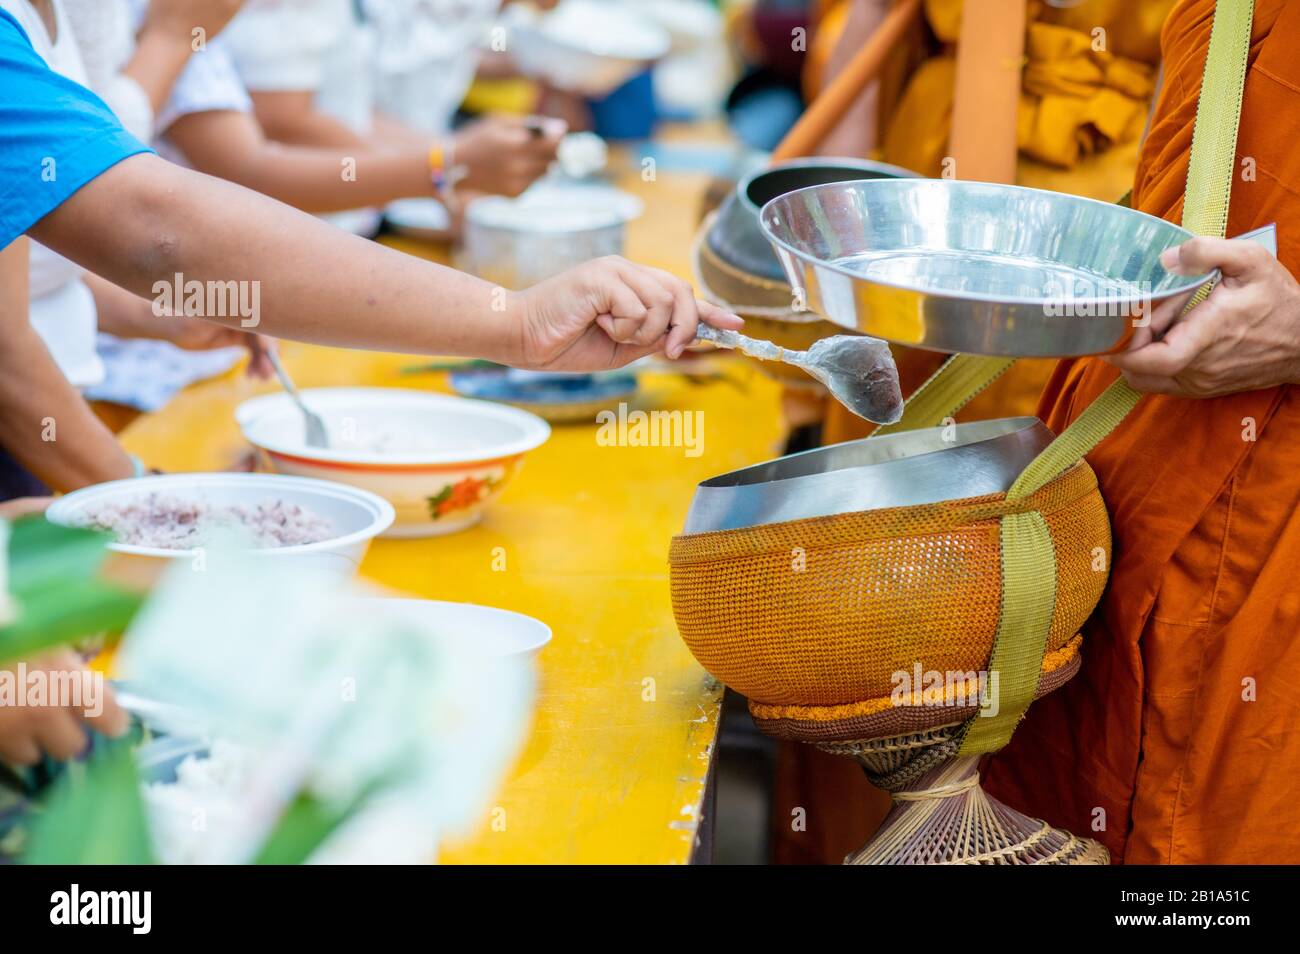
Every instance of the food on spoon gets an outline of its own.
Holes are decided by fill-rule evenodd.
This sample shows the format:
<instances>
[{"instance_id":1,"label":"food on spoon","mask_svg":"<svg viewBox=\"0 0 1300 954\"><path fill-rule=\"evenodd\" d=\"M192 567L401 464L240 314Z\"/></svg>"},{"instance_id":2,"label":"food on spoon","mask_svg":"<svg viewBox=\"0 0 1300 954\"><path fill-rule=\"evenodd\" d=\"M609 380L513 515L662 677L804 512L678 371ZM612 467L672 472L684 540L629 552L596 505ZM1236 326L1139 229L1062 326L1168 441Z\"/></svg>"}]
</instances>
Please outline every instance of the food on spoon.
<instances>
[{"instance_id":1,"label":"food on spoon","mask_svg":"<svg viewBox=\"0 0 1300 954\"><path fill-rule=\"evenodd\" d=\"M113 532L120 543L164 549L185 550L209 544L214 533L229 530L241 533L257 548L278 548L319 542L334 537L334 529L325 517L304 507L278 500L269 500L254 504L215 504L203 500L156 493L150 493L125 502L104 503L86 508L81 519L82 526Z\"/></svg>"}]
</instances>

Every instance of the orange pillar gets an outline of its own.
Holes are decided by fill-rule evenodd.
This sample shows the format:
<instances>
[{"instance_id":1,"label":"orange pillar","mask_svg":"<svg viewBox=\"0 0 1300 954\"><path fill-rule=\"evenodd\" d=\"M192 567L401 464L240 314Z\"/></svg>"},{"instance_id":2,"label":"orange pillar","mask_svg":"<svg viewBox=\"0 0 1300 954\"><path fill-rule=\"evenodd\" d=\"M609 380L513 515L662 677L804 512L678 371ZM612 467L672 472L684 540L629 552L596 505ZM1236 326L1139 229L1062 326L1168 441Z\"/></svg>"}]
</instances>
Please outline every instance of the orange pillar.
<instances>
[{"instance_id":1,"label":"orange pillar","mask_svg":"<svg viewBox=\"0 0 1300 954\"><path fill-rule=\"evenodd\" d=\"M949 143L950 154L955 161L954 177L961 179L1014 184L1017 159L1017 118L1024 58L1026 0L964 0L957 52L955 100Z\"/></svg>"}]
</instances>

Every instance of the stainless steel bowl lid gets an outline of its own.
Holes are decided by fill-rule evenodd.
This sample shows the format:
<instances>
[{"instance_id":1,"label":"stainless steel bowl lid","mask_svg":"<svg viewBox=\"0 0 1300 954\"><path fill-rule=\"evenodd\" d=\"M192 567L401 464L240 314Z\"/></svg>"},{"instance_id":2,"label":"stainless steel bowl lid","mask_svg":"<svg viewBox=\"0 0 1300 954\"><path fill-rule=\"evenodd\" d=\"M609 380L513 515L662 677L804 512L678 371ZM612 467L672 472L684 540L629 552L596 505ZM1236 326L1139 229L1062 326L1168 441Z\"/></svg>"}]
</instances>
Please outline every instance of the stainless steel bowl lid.
<instances>
[{"instance_id":1,"label":"stainless steel bowl lid","mask_svg":"<svg viewBox=\"0 0 1300 954\"><path fill-rule=\"evenodd\" d=\"M791 191L814 185L864 179L914 177L917 173L889 164L854 158L821 157L786 161L751 173L740 180L735 189L725 200L707 237L710 249L726 263L749 274L773 281L786 282L785 271L758 223L760 210L769 201Z\"/></svg>"},{"instance_id":2,"label":"stainless steel bowl lid","mask_svg":"<svg viewBox=\"0 0 1300 954\"><path fill-rule=\"evenodd\" d=\"M1159 253L1190 238L1191 233L1167 221L1116 205L1064 194L1013 186L950 180L882 179L813 186L778 197L764 205L759 223L776 250L792 286L806 290L809 304L833 322L899 343L940 350L984 354L1062 356L1099 353L1115 349L1126 341L1143 305L1192 292L1210 276L1177 276L1159 265Z\"/></svg>"},{"instance_id":3,"label":"stainless steel bowl lid","mask_svg":"<svg viewBox=\"0 0 1300 954\"><path fill-rule=\"evenodd\" d=\"M709 479L698 486L683 529L688 534L734 529L844 513L935 503L1007 491L1025 467L1054 439L1050 430L1036 418L1018 417L923 429L838 444L780 458Z\"/></svg>"}]
</instances>

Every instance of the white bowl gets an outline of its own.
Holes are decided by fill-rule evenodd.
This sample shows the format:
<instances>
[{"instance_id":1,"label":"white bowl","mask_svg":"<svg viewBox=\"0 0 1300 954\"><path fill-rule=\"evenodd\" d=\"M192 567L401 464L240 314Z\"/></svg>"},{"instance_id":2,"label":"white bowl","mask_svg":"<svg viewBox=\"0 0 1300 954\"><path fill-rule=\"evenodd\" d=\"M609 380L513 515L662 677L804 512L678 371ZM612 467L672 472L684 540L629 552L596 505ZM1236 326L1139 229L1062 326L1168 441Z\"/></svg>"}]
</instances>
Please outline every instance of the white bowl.
<instances>
[{"instance_id":1,"label":"white bowl","mask_svg":"<svg viewBox=\"0 0 1300 954\"><path fill-rule=\"evenodd\" d=\"M640 15L630 5L589 0L563 0L554 11L538 16L525 8L511 7L508 12L509 52L524 75L542 79L558 88L593 98L603 97L668 53L673 43L668 31L650 18Z\"/></svg>"},{"instance_id":2,"label":"white bowl","mask_svg":"<svg viewBox=\"0 0 1300 954\"><path fill-rule=\"evenodd\" d=\"M378 388L322 388L302 391L304 402L325 419L332 446L326 449L307 447L301 413L285 393L275 393L243 402L235 414L245 437L277 472L339 481L378 494L393 504L397 517L384 536L417 537L451 533L474 525L518 470L526 453L547 441L551 428L539 417L508 406L421 391ZM383 445L410 445L406 453L394 453Z\"/></svg>"},{"instance_id":3,"label":"white bowl","mask_svg":"<svg viewBox=\"0 0 1300 954\"><path fill-rule=\"evenodd\" d=\"M254 548L247 551L259 558L307 561L341 577L354 576L371 541L393 523L394 508L381 497L361 489L328 481L268 474L226 473L177 473L114 481L86 487L57 499L45 512L49 521L66 526L85 526L88 509L114 503L124 503L155 493L187 499L197 498L217 506L234 504L255 505L271 500L295 504L323 516L332 524L337 534L327 540L294 546ZM127 575L151 580L174 559L193 559L197 551L158 548L113 542L108 549L123 558L119 563Z\"/></svg>"},{"instance_id":4,"label":"white bowl","mask_svg":"<svg viewBox=\"0 0 1300 954\"><path fill-rule=\"evenodd\" d=\"M468 603L415 599L374 597L362 599L386 618L398 620L431 632L445 633L449 639L463 639L492 657L533 657L550 642L552 635L550 627L536 619L516 612Z\"/></svg>"}]
</instances>

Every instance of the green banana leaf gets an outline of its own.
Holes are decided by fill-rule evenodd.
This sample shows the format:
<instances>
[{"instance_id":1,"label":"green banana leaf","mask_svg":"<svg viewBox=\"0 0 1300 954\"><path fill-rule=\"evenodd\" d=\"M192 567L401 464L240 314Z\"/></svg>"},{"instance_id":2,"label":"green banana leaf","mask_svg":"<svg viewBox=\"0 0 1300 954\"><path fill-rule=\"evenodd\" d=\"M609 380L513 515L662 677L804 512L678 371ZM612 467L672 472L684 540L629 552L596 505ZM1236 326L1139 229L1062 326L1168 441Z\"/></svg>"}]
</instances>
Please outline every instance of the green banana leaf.
<instances>
[{"instance_id":1,"label":"green banana leaf","mask_svg":"<svg viewBox=\"0 0 1300 954\"><path fill-rule=\"evenodd\" d=\"M141 792L141 782L132 752L132 741L128 738L120 740L103 740L87 763L69 767L53 786L41 809L31 816L28 845L22 861L27 864L152 864L155 860Z\"/></svg>"},{"instance_id":2,"label":"green banana leaf","mask_svg":"<svg viewBox=\"0 0 1300 954\"><path fill-rule=\"evenodd\" d=\"M9 551L9 587L17 618L0 628L0 665L98 633L119 631L127 625L144 598L96 577L107 554L108 535L93 531L57 526L38 516L14 522Z\"/></svg>"}]
</instances>

